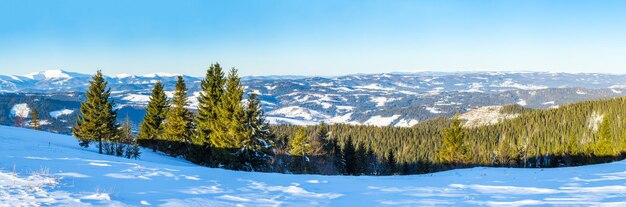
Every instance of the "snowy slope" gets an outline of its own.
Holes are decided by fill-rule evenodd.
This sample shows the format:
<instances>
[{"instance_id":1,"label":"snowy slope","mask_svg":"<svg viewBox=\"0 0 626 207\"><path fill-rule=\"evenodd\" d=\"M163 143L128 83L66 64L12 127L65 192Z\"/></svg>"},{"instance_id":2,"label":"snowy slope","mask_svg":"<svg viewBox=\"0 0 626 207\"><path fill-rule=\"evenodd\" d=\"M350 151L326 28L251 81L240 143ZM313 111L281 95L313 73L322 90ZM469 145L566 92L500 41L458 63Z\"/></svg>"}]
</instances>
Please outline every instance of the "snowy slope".
<instances>
[{"instance_id":1,"label":"snowy slope","mask_svg":"<svg viewBox=\"0 0 626 207\"><path fill-rule=\"evenodd\" d=\"M94 149L82 149L72 137L25 129L0 126L0 206L66 205L79 206L101 205L112 206L335 206L404 206L443 205L466 206L483 205L498 206L541 205L608 205L621 206L626 205L626 161L580 167L548 169L473 168L423 175L376 177L330 176L240 172L200 167L178 159L164 156L144 150L141 161L97 154Z\"/></svg>"},{"instance_id":2,"label":"snowy slope","mask_svg":"<svg viewBox=\"0 0 626 207\"><path fill-rule=\"evenodd\" d=\"M54 118L55 118L55 119L59 117L59 116L68 115L72 114L74 111L75 110L63 109L61 110L60 110L49 112L49 115Z\"/></svg>"}]
</instances>

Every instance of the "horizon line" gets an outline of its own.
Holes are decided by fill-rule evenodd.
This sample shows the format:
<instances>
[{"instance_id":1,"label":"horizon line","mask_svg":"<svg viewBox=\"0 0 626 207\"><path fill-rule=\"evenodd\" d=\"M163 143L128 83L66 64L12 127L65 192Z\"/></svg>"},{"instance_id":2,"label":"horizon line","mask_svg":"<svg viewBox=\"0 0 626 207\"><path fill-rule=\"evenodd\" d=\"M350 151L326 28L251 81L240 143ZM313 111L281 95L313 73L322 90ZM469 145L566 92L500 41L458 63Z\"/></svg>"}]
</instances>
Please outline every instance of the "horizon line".
<instances>
[{"instance_id":1,"label":"horizon line","mask_svg":"<svg viewBox=\"0 0 626 207\"><path fill-rule=\"evenodd\" d=\"M313 78L317 77L322 78L333 78L349 76L372 75L378 75L391 74L396 75L432 73L429 75L444 74L475 73L507 73L511 74L518 73L543 73L566 74L591 74L614 75L626 75L626 72L621 73L607 72L584 72L560 71L538 70L502 70L480 69L472 69L470 70L440 71L432 70L399 71L375 73L349 73L338 75L316 75L280 74L274 75L270 74L266 75L242 75L241 78L268 78L272 77L293 78ZM184 76L198 78L203 78L200 76L188 75L184 73L156 72L152 73L138 74L121 73L115 74L108 74L103 71L106 77L128 77L132 76L141 77L159 76L161 77ZM51 71L60 71L70 73L75 73L85 75L94 75L95 73L85 73L62 69L49 69L36 72L32 72L24 75L10 74L0 74L6 76L11 76L26 77ZM96 70L102 70L101 68Z\"/></svg>"}]
</instances>

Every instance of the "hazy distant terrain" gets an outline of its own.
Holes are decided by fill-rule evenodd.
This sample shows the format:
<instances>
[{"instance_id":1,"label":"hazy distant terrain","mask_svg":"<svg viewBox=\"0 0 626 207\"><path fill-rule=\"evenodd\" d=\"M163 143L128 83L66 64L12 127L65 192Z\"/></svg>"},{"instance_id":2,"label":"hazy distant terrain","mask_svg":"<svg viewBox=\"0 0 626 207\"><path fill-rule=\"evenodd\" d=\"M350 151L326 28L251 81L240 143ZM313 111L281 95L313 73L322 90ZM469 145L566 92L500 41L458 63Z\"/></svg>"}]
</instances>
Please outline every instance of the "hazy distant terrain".
<instances>
[{"instance_id":1,"label":"hazy distant terrain","mask_svg":"<svg viewBox=\"0 0 626 207\"><path fill-rule=\"evenodd\" d=\"M411 73L360 74L331 77L276 76L244 77L243 82L247 92L259 94L269 120L273 123L282 123L306 125L324 121L330 123L344 123L407 127L437 116L450 116L458 112L464 112L481 106L515 104L533 108L548 108L584 100L621 96L626 93L626 75L579 73L515 72L468 72L446 73L420 72ZM45 127L54 131L68 133L75 116L91 75L57 70L50 70L22 76L10 75L0 75L0 99L4 104L0 108L0 120L2 124L13 125L33 107L40 109ZM143 108L147 103L151 89L157 81L164 82L166 91L172 91L177 74L157 73L142 75L133 75L123 74L107 77L112 95L123 119L127 114L136 125L143 117ZM196 109L200 77L184 76L189 90L190 109Z\"/></svg>"}]
</instances>

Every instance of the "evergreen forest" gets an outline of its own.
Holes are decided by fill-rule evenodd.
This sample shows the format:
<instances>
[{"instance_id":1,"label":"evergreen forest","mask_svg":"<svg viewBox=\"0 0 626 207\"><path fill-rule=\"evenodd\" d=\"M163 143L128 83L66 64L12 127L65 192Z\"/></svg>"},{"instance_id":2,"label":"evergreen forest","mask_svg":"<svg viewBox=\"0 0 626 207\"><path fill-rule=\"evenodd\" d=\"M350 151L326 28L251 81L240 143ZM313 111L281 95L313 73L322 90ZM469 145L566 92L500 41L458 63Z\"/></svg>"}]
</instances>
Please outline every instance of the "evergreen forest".
<instances>
[{"instance_id":1,"label":"evergreen forest","mask_svg":"<svg viewBox=\"0 0 626 207\"><path fill-rule=\"evenodd\" d=\"M168 98L161 83L156 83L151 95L144 119L136 133L132 130L130 120L123 124L117 123L117 111L109 98L110 90L100 71L93 77L72 132L79 140L80 146L87 147L95 143L100 153L138 159L140 155L139 146L189 160L203 166L249 171L335 175L389 175L426 173L458 168L490 166L527 168L572 166L605 162L622 159L626 150L626 98L615 98L581 102L544 110L529 109L516 105L507 105L499 111L503 114L517 114L515 118L503 120L495 124L472 127L463 126L465 121L457 116L450 118L439 117L418 124L412 127L382 127L359 125L321 123L314 126L268 125L259 98L253 93L246 95L237 70L233 68L226 73L218 63L211 65L201 83L202 92L198 99L198 109L190 109L186 86L183 78L179 77L172 99Z\"/></svg>"}]
</instances>

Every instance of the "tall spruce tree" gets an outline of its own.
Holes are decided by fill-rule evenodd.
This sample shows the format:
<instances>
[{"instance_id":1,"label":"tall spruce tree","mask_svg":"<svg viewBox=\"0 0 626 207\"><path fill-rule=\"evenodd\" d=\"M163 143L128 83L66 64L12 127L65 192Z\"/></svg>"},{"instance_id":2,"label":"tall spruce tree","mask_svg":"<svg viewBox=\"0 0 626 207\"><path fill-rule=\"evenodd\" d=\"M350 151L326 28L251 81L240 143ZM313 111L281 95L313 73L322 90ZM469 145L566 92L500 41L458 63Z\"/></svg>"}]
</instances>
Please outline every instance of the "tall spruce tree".
<instances>
[{"instance_id":1,"label":"tall spruce tree","mask_svg":"<svg viewBox=\"0 0 626 207\"><path fill-rule=\"evenodd\" d=\"M249 163L251 170L257 170L266 168L273 153L273 136L270 130L269 124L265 119L260 101L256 94L253 93L249 96L245 110L245 119L244 126L248 128L247 132L251 133L247 140L243 140L243 150L246 154L247 162Z\"/></svg>"},{"instance_id":2,"label":"tall spruce tree","mask_svg":"<svg viewBox=\"0 0 626 207\"><path fill-rule=\"evenodd\" d=\"M346 162L343 151L342 151L341 147L336 139L332 139L331 143L333 147L333 157L334 155L333 162L334 166L338 174L345 174L346 172Z\"/></svg>"},{"instance_id":3,"label":"tall spruce tree","mask_svg":"<svg viewBox=\"0 0 626 207\"><path fill-rule=\"evenodd\" d=\"M212 128L221 127L218 118L218 108L221 104L224 92L224 86L226 81L221 67L218 62L211 65L207 71L205 78L200 82L201 92L198 98L198 115L194 121L197 128L194 137L194 144L201 145L208 147L211 145L210 136L211 138Z\"/></svg>"},{"instance_id":4,"label":"tall spruce tree","mask_svg":"<svg viewBox=\"0 0 626 207\"><path fill-rule=\"evenodd\" d=\"M144 117L140 127L140 131L138 137L140 139L150 140L152 146L153 152L157 150L156 138L157 139L162 136L163 126L162 124L166 117L169 106L165 92L164 92L162 83L159 80L155 85L153 90L146 110L146 114Z\"/></svg>"},{"instance_id":5,"label":"tall spruce tree","mask_svg":"<svg viewBox=\"0 0 626 207\"><path fill-rule=\"evenodd\" d=\"M332 148L331 143L328 137L329 137L328 125L323 122L321 122L315 136L310 137L311 141L310 142L312 146L312 155L320 156L323 157L332 153Z\"/></svg>"},{"instance_id":6,"label":"tall spruce tree","mask_svg":"<svg viewBox=\"0 0 626 207\"><path fill-rule=\"evenodd\" d=\"M290 148L289 152L291 156L295 156L293 162L291 163L291 167L293 171L298 171L302 173L310 173L309 165L308 161L311 154L311 146L308 140L309 140L306 132L303 127L299 127L290 143Z\"/></svg>"},{"instance_id":7,"label":"tall spruce tree","mask_svg":"<svg viewBox=\"0 0 626 207\"><path fill-rule=\"evenodd\" d=\"M220 148L225 150L232 149L240 149L243 145L243 140L249 139L250 134L249 129L244 126L245 118L244 108L241 103L243 94L243 87L241 86L240 79L235 68L232 68L229 73L226 83L226 90L222 97L222 99L217 108L217 120L210 128L211 133L210 136L210 141L213 147Z\"/></svg>"},{"instance_id":8,"label":"tall spruce tree","mask_svg":"<svg viewBox=\"0 0 626 207\"><path fill-rule=\"evenodd\" d=\"M31 112L31 120L30 125L32 129L39 130L41 129L40 125L39 116L38 110L35 108L33 108Z\"/></svg>"},{"instance_id":9,"label":"tall spruce tree","mask_svg":"<svg viewBox=\"0 0 626 207\"><path fill-rule=\"evenodd\" d=\"M349 175L357 175L358 171L358 165L357 161L356 150L353 144L351 136L350 138L349 136L345 142L344 141L343 151L344 155L343 158L345 162L345 173Z\"/></svg>"},{"instance_id":10,"label":"tall spruce tree","mask_svg":"<svg viewBox=\"0 0 626 207\"><path fill-rule=\"evenodd\" d=\"M110 90L107 86L107 82L99 69L90 82L85 101L81 103L80 113L72 131L73 135L79 139L80 146L84 147L88 147L91 141L97 141L98 143L99 153L102 154L102 142L112 140L119 134L118 131L119 125L117 122L117 110L113 109L114 103L113 101L109 101L110 94Z\"/></svg>"},{"instance_id":11,"label":"tall spruce tree","mask_svg":"<svg viewBox=\"0 0 626 207\"><path fill-rule=\"evenodd\" d=\"M609 115L609 113L605 113L603 116L598 133L598 138L594 145L594 155L599 156L605 156L614 155L614 150L615 152L612 142L613 138L613 134L611 128L612 124L612 120Z\"/></svg>"},{"instance_id":12,"label":"tall spruce tree","mask_svg":"<svg viewBox=\"0 0 626 207\"><path fill-rule=\"evenodd\" d=\"M368 166L369 171L366 173L369 175L380 175L383 173L382 170L384 168L383 164L376 154L374 152L372 149L371 145L369 148L369 150L367 150Z\"/></svg>"},{"instance_id":13,"label":"tall spruce tree","mask_svg":"<svg viewBox=\"0 0 626 207\"><path fill-rule=\"evenodd\" d=\"M295 133L294 138L291 140L289 153L293 156L305 156L310 155L311 147L310 143L308 141L307 137L308 137L306 132L304 128L303 127L299 127Z\"/></svg>"},{"instance_id":14,"label":"tall spruce tree","mask_svg":"<svg viewBox=\"0 0 626 207\"><path fill-rule=\"evenodd\" d=\"M391 149L390 151L389 149L387 157L385 160L385 164L386 172L385 174L389 175L393 175L397 173L398 172L395 158L394 153Z\"/></svg>"},{"instance_id":15,"label":"tall spruce tree","mask_svg":"<svg viewBox=\"0 0 626 207\"><path fill-rule=\"evenodd\" d=\"M443 163L461 163L465 161L466 150L464 145L465 133L462 127L461 122L456 115L451 121L451 126L445 129L443 139L443 145L439 152L439 157Z\"/></svg>"},{"instance_id":16,"label":"tall spruce tree","mask_svg":"<svg viewBox=\"0 0 626 207\"><path fill-rule=\"evenodd\" d=\"M169 141L189 143L191 142L192 128L192 124L193 116L190 111L186 108L188 104L187 95L187 88L182 76L178 76L178 80L176 84L174 96L171 102L171 106L166 116L166 118L163 124L163 138Z\"/></svg>"},{"instance_id":17,"label":"tall spruce tree","mask_svg":"<svg viewBox=\"0 0 626 207\"><path fill-rule=\"evenodd\" d=\"M370 160L367 155L367 150L364 144L365 143L359 143L356 151L357 171L357 175L369 174L370 168L369 170L370 164L369 165Z\"/></svg>"}]
</instances>

